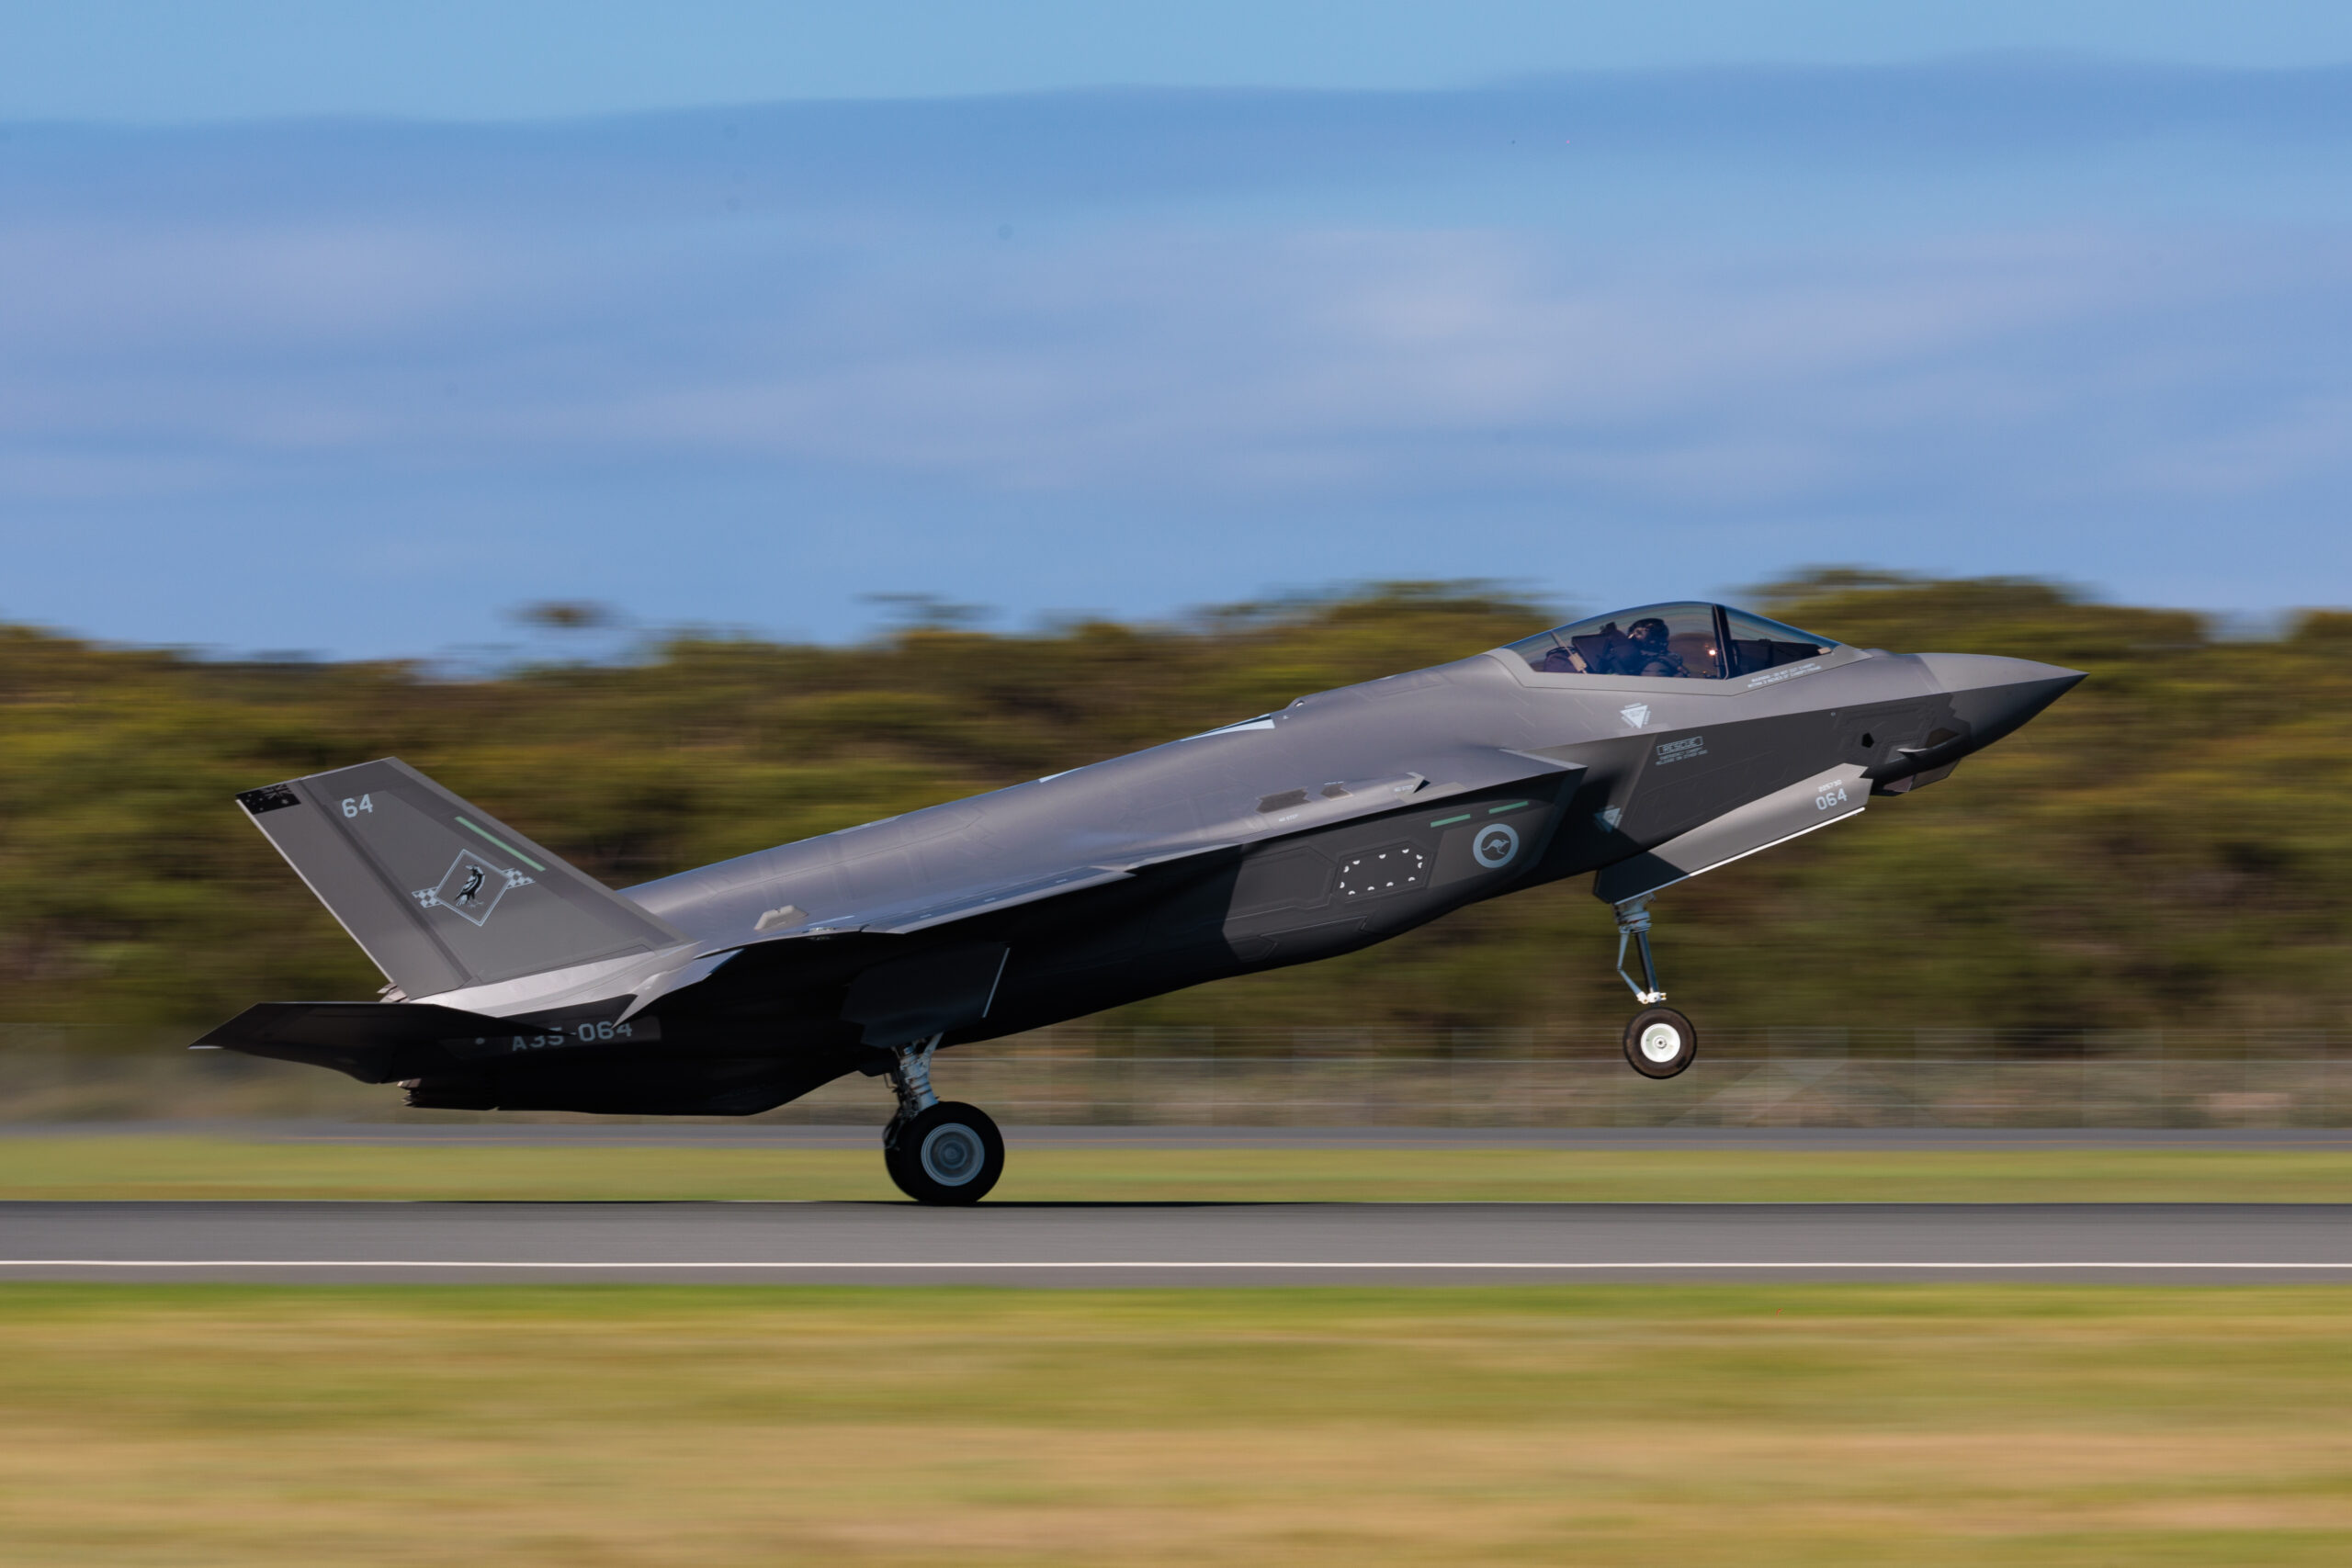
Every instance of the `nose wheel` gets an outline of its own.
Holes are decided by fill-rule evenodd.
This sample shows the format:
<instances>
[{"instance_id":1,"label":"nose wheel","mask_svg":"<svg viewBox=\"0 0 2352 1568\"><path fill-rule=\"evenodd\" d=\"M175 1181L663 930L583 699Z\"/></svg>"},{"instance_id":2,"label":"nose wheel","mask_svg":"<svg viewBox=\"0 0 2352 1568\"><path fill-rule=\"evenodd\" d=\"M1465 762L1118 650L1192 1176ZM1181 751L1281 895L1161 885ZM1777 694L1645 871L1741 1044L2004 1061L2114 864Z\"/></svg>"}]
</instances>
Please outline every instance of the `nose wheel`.
<instances>
[{"instance_id":1,"label":"nose wheel","mask_svg":"<svg viewBox=\"0 0 2352 1568\"><path fill-rule=\"evenodd\" d=\"M1689 1018L1678 1010L1662 1005L1667 994L1659 987L1649 940L1651 922L1647 894L1613 906L1620 933L1616 972L1645 1007L1627 1025L1623 1036L1624 1055L1634 1070L1650 1078L1662 1079L1679 1075L1696 1059L1697 1034ZM1643 978L1638 984L1624 969L1628 943L1637 950Z\"/></svg>"},{"instance_id":2,"label":"nose wheel","mask_svg":"<svg viewBox=\"0 0 2352 1568\"><path fill-rule=\"evenodd\" d=\"M1695 1031L1689 1019L1678 1010L1664 1007L1651 1007L1639 1013L1627 1024L1623 1037L1625 1057L1635 1071L1648 1077L1661 1079L1679 1075L1695 1059L1697 1042Z\"/></svg>"},{"instance_id":3,"label":"nose wheel","mask_svg":"<svg viewBox=\"0 0 2352 1568\"><path fill-rule=\"evenodd\" d=\"M918 1202L941 1205L969 1204L983 1199L1001 1177L1005 1157L1003 1139L992 1119L974 1105L937 1100L930 1084L929 1065L941 1037L901 1047L889 1077L900 1107L883 1133L885 1168L900 1190Z\"/></svg>"}]
</instances>

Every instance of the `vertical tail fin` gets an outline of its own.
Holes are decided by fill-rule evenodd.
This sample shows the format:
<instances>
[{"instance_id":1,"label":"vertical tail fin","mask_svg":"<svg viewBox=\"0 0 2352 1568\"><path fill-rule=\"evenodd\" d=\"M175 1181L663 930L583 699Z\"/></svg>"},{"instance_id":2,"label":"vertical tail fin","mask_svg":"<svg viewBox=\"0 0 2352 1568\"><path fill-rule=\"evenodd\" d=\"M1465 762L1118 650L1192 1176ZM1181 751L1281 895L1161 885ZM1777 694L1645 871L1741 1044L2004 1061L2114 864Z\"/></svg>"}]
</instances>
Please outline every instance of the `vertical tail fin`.
<instances>
[{"instance_id":1,"label":"vertical tail fin","mask_svg":"<svg viewBox=\"0 0 2352 1568\"><path fill-rule=\"evenodd\" d=\"M245 792L237 798L257 826L377 965L410 998L422 997L663 949L685 942L682 933L397 760L384 759Z\"/></svg>"}]
</instances>

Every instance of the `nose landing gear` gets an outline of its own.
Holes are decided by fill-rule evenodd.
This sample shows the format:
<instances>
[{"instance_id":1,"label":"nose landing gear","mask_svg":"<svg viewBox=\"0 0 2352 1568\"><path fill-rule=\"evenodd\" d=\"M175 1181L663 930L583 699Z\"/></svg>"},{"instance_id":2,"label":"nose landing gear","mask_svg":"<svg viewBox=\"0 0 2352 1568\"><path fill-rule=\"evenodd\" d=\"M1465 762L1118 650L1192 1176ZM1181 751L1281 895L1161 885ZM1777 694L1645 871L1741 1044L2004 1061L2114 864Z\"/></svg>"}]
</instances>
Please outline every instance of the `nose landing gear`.
<instances>
[{"instance_id":1,"label":"nose landing gear","mask_svg":"<svg viewBox=\"0 0 2352 1568\"><path fill-rule=\"evenodd\" d=\"M1698 1036L1690 1020L1679 1010L1659 1005L1668 998L1658 985L1649 938L1651 918L1646 893L1613 906L1620 935L1616 971L1645 1008L1626 1026L1623 1042L1625 1057L1635 1071L1659 1080L1679 1075L1695 1060ZM1628 942L1637 949L1643 980L1638 984L1624 970Z\"/></svg>"},{"instance_id":2,"label":"nose landing gear","mask_svg":"<svg viewBox=\"0 0 2352 1568\"><path fill-rule=\"evenodd\" d=\"M1002 1174L1005 1156L1003 1140L992 1119L974 1105L938 1100L931 1086L929 1064L942 1039L937 1035L900 1047L888 1077L899 1101L899 1111L885 1129L883 1141L886 1169L900 1190L921 1203L946 1205L976 1203L992 1189Z\"/></svg>"}]
</instances>

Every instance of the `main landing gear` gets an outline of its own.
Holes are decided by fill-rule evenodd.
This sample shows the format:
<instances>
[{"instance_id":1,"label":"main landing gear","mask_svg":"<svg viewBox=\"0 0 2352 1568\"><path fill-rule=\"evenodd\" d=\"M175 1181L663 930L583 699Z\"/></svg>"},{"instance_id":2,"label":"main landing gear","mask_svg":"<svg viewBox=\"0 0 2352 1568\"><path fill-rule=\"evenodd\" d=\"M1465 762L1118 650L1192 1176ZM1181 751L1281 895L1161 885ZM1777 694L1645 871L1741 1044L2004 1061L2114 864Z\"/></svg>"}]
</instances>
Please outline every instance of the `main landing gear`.
<instances>
[{"instance_id":1,"label":"main landing gear","mask_svg":"<svg viewBox=\"0 0 2352 1568\"><path fill-rule=\"evenodd\" d=\"M1614 906L1620 935L1616 971L1645 1008L1627 1024L1623 1041L1625 1056L1634 1070L1651 1078L1665 1079L1683 1072L1696 1057L1697 1035L1690 1020L1679 1010L1658 1005L1666 1000L1666 993L1659 987L1649 941L1651 922L1647 894ZM1637 949L1644 980L1637 984L1625 971L1626 948L1630 941Z\"/></svg>"},{"instance_id":2,"label":"main landing gear","mask_svg":"<svg viewBox=\"0 0 2352 1568\"><path fill-rule=\"evenodd\" d=\"M933 1204L976 1203L990 1190L1001 1176L1005 1159L1003 1140L991 1118L973 1105L938 1100L930 1084L930 1063L942 1037L934 1036L899 1048L888 1076L899 1102L899 1111L883 1132L885 1167L897 1187L916 1201Z\"/></svg>"}]
</instances>

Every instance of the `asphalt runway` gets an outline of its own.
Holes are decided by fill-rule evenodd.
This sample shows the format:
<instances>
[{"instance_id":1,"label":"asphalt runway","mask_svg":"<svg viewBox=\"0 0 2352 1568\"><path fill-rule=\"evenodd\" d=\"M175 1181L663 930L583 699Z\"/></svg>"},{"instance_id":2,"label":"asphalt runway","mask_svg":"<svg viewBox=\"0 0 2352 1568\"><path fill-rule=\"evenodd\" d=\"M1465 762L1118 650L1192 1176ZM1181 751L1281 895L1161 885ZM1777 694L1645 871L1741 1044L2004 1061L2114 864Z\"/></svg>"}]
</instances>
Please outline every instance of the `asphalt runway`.
<instances>
[{"instance_id":1,"label":"asphalt runway","mask_svg":"<svg viewBox=\"0 0 2352 1568\"><path fill-rule=\"evenodd\" d=\"M1080 1286L1424 1284L1647 1281L1989 1280L2141 1283L2352 1283L2352 1205L2185 1204L1007 1203L945 1211L890 1202L586 1203L232 1202L0 1203L0 1279L322 1282L586 1281Z\"/></svg>"}]
</instances>

